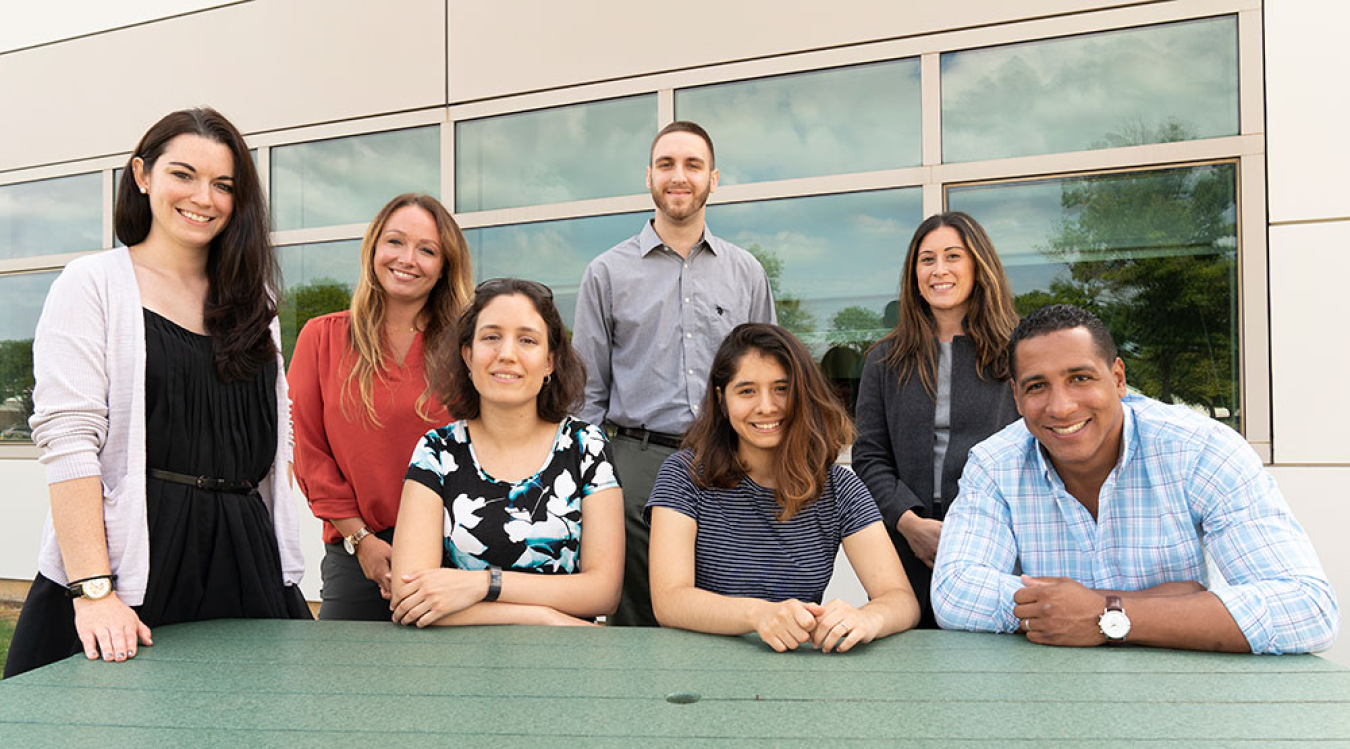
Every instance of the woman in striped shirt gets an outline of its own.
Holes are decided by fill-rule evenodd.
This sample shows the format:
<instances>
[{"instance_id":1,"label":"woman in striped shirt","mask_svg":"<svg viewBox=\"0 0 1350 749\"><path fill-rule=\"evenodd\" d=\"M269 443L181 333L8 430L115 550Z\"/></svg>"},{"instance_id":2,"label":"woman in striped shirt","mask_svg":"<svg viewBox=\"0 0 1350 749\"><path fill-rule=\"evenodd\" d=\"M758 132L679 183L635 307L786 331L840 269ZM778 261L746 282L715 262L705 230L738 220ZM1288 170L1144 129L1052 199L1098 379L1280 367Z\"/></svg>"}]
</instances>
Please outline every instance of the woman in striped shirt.
<instances>
[{"instance_id":1,"label":"woman in striped shirt","mask_svg":"<svg viewBox=\"0 0 1350 749\"><path fill-rule=\"evenodd\" d=\"M802 344L779 326L754 323L737 326L722 343L713 361L707 394L681 451L665 461L646 509L651 527L651 583L655 615L663 626L734 636L756 631L765 643L780 653L807 643L825 651L847 651L856 645L913 627L918 618L919 607L868 491L857 477L833 461L853 432L848 416ZM858 609L839 599L821 603L841 543L871 601Z\"/></svg>"}]
</instances>

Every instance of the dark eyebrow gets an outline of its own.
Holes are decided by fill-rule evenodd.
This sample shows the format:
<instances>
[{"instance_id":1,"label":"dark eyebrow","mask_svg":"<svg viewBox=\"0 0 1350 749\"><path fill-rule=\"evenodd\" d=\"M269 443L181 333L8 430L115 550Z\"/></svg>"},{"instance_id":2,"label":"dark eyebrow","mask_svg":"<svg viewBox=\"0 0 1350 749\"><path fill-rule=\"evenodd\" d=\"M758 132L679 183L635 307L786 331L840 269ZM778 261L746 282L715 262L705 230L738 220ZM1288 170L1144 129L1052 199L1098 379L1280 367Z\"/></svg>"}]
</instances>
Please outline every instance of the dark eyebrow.
<instances>
[{"instance_id":1,"label":"dark eyebrow","mask_svg":"<svg viewBox=\"0 0 1350 749\"><path fill-rule=\"evenodd\" d=\"M194 173L194 174L198 171L192 165L184 162L173 161L168 163L171 165L176 165ZM216 179L234 181L234 177L231 175L222 175Z\"/></svg>"}]
</instances>

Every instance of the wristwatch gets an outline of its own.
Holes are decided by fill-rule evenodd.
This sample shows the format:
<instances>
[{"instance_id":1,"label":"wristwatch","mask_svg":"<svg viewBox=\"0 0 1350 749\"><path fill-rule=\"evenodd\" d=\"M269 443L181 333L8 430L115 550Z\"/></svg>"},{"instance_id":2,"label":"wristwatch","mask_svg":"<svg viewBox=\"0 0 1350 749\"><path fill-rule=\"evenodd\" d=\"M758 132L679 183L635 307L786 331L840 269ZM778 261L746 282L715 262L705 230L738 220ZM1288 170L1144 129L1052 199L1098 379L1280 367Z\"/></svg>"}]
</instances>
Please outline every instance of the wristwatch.
<instances>
[{"instance_id":1,"label":"wristwatch","mask_svg":"<svg viewBox=\"0 0 1350 749\"><path fill-rule=\"evenodd\" d=\"M112 593L115 588L114 583L116 575L99 575L70 582L67 587L71 599L84 598L92 600L103 599Z\"/></svg>"},{"instance_id":2,"label":"wristwatch","mask_svg":"<svg viewBox=\"0 0 1350 749\"><path fill-rule=\"evenodd\" d=\"M363 526L351 535L344 536L343 541L343 545L346 552L350 555L355 555L358 547L362 540L372 533L366 526Z\"/></svg>"},{"instance_id":3,"label":"wristwatch","mask_svg":"<svg viewBox=\"0 0 1350 749\"><path fill-rule=\"evenodd\" d=\"M1099 620L1099 629L1109 642L1123 642L1131 629L1131 623L1123 608L1122 599L1115 595L1107 595L1105 609Z\"/></svg>"}]
</instances>

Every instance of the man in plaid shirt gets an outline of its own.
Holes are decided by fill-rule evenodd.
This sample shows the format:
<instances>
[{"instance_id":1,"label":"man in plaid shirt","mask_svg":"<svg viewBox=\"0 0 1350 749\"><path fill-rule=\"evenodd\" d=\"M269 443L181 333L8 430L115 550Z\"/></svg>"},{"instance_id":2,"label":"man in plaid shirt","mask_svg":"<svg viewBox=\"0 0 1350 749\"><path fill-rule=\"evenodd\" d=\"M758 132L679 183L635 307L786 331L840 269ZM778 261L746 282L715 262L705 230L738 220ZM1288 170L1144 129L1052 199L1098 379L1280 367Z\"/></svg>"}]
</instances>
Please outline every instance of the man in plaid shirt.
<instances>
[{"instance_id":1,"label":"man in plaid shirt","mask_svg":"<svg viewBox=\"0 0 1350 749\"><path fill-rule=\"evenodd\" d=\"M1058 305L1034 311L1014 331L1009 348L1015 399L1023 418L973 449L945 523L935 565L932 595L937 620L944 628L994 632L1024 632L1030 641L1048 645L1093 646L1112 641L1187 649L1271 653L1323 650L1334 642L1339 622L1337 600L1308 538L1250 446L1234 430L1188 409L1127 393L1124 366L1108 331L1097 317L1077 307ZM1207 560L1213 562L1224 580L1208 581Z\"/></svg>"}]
</instances>

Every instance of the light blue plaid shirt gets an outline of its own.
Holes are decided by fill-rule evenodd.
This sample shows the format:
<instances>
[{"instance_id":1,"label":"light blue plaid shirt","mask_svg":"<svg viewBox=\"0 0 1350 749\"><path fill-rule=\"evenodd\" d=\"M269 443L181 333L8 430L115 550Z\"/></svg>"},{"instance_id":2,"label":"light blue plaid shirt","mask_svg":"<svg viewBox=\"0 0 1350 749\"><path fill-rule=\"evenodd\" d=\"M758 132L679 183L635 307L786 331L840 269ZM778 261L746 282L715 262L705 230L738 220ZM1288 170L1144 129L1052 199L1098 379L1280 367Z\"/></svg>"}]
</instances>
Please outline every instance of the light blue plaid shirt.
<instances>
[{"instance_id":1,"label":"light blue plaid shirt","mask_svg":"<svg viewBox=\"0 0 1350 749\"><path fill-rule=\"evenodd\" d=\"M1337 600L1308 537L1291 513L1276 484L1244 439L1230 428L1183 408L1131 394L1123 399L1124 420L1121 458L1101 488L1097 521L1069 492L1021 420L973 448L960 483L960 493L946 516L932 582L932 600L938 622L943 628L998 632L1017 631L1013 594L1024 586L1014 571L1034 576L1067 576L1093 589L1139 590L1172 581L1199 581L1223 601L1254 652L1275 654L1325 649L1334 641L1339 623ZM1206 553L1227 582L1207 585Z\"/></svg>"}]
</instances>

